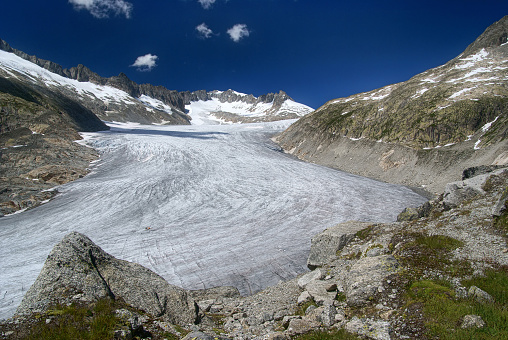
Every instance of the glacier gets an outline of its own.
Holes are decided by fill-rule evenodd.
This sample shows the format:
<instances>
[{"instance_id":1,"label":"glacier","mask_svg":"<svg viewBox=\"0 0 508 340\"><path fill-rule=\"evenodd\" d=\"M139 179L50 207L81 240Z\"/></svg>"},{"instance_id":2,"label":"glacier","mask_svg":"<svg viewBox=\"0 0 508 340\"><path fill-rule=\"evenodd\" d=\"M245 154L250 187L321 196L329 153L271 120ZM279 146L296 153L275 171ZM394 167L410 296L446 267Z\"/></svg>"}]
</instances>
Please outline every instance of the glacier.
<instances>
[{"instance_id":1,"label":"glacier","mask_svg":"<svg viewBox=\"0 0 508 340\"><path fill-rule=\"evenodd\" d=\"M118 258L139 263L165 278L170 283L188 289L199 289L225 285L236 286L243 295L251 294L307 271L306 264L312 236L340 222L351 220L386 222L395 220L398 213L406 207L419 205L427 199L405 187L380 182L298 160L282 152L269 138L286 129L293 121L282 121L267 123L219 125L216 121L206 119L196 106L194 113L202 125L178 126L165 126L110 123L111 131L84 134L86 144L102 153L100 160L91 164L91 173L84 178L58 187L59 194L49 202L31 210L0 218L0 319L12 316L26 291L35 280L52 248L69 232L78 231L88 236L103 249Z\"/></svg>"}]
</instances>

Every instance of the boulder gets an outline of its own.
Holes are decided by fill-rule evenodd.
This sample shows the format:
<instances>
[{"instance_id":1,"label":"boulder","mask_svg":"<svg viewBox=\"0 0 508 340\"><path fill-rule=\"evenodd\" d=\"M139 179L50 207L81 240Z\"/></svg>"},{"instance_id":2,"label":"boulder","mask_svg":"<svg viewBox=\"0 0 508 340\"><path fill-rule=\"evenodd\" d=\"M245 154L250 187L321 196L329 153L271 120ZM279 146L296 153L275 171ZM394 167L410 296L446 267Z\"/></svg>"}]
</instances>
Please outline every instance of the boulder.
<instances>
[{"instance_id":1,"label":"boulder","mask_svg":"<svg viewBox=\"0 0 508 340\"><path fill-rule=\"evenodd\" d=\"M499 199L493 209L492 215L495 217L499 217L503 215L507 210L508 208L508 203L507 205L508 199L508 187L506 187L504 191L502 193Z\"/></svg>"},{"instance_id":2,"label":"boulder","mask_svg":"<svg viewBox=\"0 0 508 340\"><path fill-rule=\"evenodd\" d=\"M287 329L287 333L291 336L302 334L309 332L314 329L320 327L321 324L315 320L309 318L305 318L301 319L296 318L289 321L289 325Z\"/></svg>"},{"instance_id":3,"label":"boulder","mask_svg":"<svg viewBox=\"0 0 508 340\"><path fill-rule=\"evenodd\" d=\"M482 303L489 302L494 302L494 298L489 294L481 289L475 286L471 286L469 290L468 291L468 297L472 298L477 301Z\"/></svg>"},{"instance_id":4,"label":"boulder","mask_svg":"<svg viewBox=\"0 0 508 340\"><path fill-rule=\"evenodd\" d=\"M313 237L311 243L311 248L307 263L308 268L312 270L329 262L337 257L337 252L344 248L350 240L354 237L356 232L366 228L372 223L353 221L348 221L350 222L341 223L333 227L327 229Z\"/></svg>"},{"instance_id":5,"label":"boulder","mask_svg":"<svg viewBox=\"0 0 508 340\"><path fill-rule=\"evenodd\" d=\"M384 279L398 270L399 265L397 260L391 255L380 255L382 256L370 257L366 257L362 258L355 263L347 274L345 289L347 303L351 306L361 306L367 304L374 296L382 285Z\"/></svg>"},{"instance_id":6,"label":"boulder","mask_svg":"<svg viewBox=\"0 0 508 340\"><path fill-rule=\"evenodd\" d=\"M324 278L324 272L319 268L305 274L299 278L297 282L299 287L304 290L306 286L311 282L316 280L320 280Z\"/></svg>"},{"instance_id":7,"label":"boulder","mask_svg":"<svg viewBox=\"0 0 508 340\"><path fill-rule=\"evenodd\" d=\"M477 315L465 315L463 319L461 326L462 329L473 328L483 328L485 325L485 323L481 317Z\"/></svg>"},{"instance_id":8,"label":"boulder","mask_svg":"<svg viewBox=\"0 0 508 340\"><path fill-rule=\"evenodd\" d=\"M399 222L416 220L423 217L427 217L429 216L432 209L432 208L431 204L427 201L422 205L416 208L408 207L403 210L397 217L397 221Z\"/></svg>"},{"instance_id":9,"label":"boulder","mask_svg":"<svg viewBox=\"0 0 508 340\"><path fill-rule=\"evenodd\" d=\"M355 334L371 339L380 340L390 340L390 326L389 322L385 321L380 321L369 319L360 319L355 316L352 320L347 323L345 327L346 331Z\"/></svg>"},{"instance_id":10,"label":"boulder","mask_svg":"<svg viewBox=\"0 0 508 340\"><path fill-rule=\"evenodd\" d=\"M80 296L81 301L92 302L102 298L122 299L130 305L169 322L184 325L196 323L198 318L198 307L184 289L169 284L163 278L141 265L117 259L105 252L84 235L74 232L64 237L62 241L56 245L50 253L39 276L24 297L16 312L19 315L43 312L49 307L56 304L66 304L73 301L73 296Z\"/></svg>"},{"instance_id":11,"label":"boulder","mask_svg":"<svg viewBox=\"0 0 508 340\"><path fill-rule=\"evenodd\" d=\"M329 291L330 289L331 283L326 281L316 280L309 283L306 287L307 291L313 299L318 305L322 305L331 301L332 303L335 298L337 294L337 291ZM335 287L336 289L336 284Z\"/></svg>"},{"instance_id":12,"label":"boulder","mask_svg":"<svg viewBox=\"0 0 508 340\"><path fill-rule=\"evenodd\" d=\"M458 206L463 202L474 198L479 195L484 195L485 193L483 188L488 179L493 175L498 176L504 173L507 169L499 169L491 172L466 179L466 180L449 183L446 186L443 195L443 203L445 208L449 209L454 208Z\"/></svg>"}]
</instances>

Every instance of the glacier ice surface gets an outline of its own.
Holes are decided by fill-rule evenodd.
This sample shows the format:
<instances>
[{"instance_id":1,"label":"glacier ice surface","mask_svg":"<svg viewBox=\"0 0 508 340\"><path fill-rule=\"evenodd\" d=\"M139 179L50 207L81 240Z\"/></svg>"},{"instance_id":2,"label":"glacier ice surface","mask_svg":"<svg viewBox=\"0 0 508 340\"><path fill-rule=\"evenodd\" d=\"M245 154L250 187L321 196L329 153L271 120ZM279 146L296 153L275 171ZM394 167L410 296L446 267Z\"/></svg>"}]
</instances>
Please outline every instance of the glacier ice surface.
<instances>
[{"instance_id":1,"label":"glacier ice surface","mask_svg":"<svg viewBox=\"0 0 508 340\"><path fill-rule=\"evenodd\" d=\"M0 218L0 319L12 316L22 297L38 275L49 252L68 232L77 231L85 234L106 251L118 258L136 262L151 269L173 284L189 289L199 289L222 285L234 285L245 295L305 272L311 237L317 233L340 222L351 220L391 222L404 207L422 204L426 200L405 187L383 183L297 160L283 153L268 137L288 127L288 121L260 124L225 125L157 126L111 124L111 131L87 134L86 142L101 152L101 160L91 165L93 171L84 178L59 187L60 193L48 203L22 213Z\"/></svg>"}]
</instances>

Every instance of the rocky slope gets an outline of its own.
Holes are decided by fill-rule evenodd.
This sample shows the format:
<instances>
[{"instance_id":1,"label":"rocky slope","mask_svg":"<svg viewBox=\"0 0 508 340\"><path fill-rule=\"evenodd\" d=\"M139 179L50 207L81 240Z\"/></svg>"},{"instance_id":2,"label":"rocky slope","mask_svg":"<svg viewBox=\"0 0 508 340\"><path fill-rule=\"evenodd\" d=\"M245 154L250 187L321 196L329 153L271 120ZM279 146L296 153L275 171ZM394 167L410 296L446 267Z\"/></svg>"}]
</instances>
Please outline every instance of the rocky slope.
<instances>
[{"instance_id":1,"label":"rocky slope","mask_svg":"<svg viewBox=\"0 0 508 340\"><path fill-rule=\"evenodd\" d=\"M96 131L109 129L92 112L77 102L35 84L29 86L12 77L8 78L0 77L0 216L37 205L53 196L55 192L50 189L56 185L74 180L85 175L90 162L99 156L94 150L73 142L80 139L79 131Z\"/></svg>"},{"instance_id":2,"label":"rocky slope","mask_svg":"<svg viewBox=\"0 0 508 340\"><path fill-rule=\"evenodd\" d=\"M290 281L281 283L249 297L241 297L234 288L222 287L197 291L186 291L168 284L155 274L136 264L116 259L104 252L85 236L77 233L70 233L52 250L37 280L27 293L14 318L0 323L0 336L5 339L20 339L31 333L32 339L45 334L51 337L67 328L82 327L87 332L100 317L108 317L108 333L100 338L205 339L288 339L308 333L309 338L378 339L394 339L475 338L504 339L508 334L506 319L508 275L507 219L508 215L508 169L477 168L472 172L480 175L447 185L444 195L413 211L405 211L395 223L381 224L350 221L325 230L313 238L308 264L312 271ZM108 302L108 315L101 315L98 306L103 306L105 298ZM80 314L87 316L68 325L68 318Z\"/></svg>"},{"instance_id":3,"label":"rocky slope","mask_svg":"<svg viewBox=\"0 0 508 340\"><path fill-rule=\"evenodd\" d=\"M457 174L467 167L484 164L503 164L507 162L508 106L508 16L492 25L460 55L444 65L417 75L405 82L391 85L372 91L330 101L311 114L301 119L276 139L287 152L306 160L386 181L415 186L426 186L431 191L439 193L447 182L458 179Z\"/></svg>"}]
</instances>

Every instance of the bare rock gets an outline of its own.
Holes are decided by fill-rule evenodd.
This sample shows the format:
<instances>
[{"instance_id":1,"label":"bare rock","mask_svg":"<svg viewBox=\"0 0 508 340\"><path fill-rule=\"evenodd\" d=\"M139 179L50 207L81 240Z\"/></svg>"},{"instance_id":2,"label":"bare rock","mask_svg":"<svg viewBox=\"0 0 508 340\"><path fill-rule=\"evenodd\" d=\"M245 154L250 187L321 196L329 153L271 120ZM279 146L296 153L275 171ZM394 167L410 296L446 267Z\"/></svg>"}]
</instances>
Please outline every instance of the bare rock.
<instances>
[{"instance_id":1,"label":"bare rock","mask_svg":"<svg viewBox=\"0 0 508 340\"><path fill-rule=\"evenodd\" d=\"M345 291L348 305L353 306L359 306L367 304L370 299L378 292L378 288L382 286L382 281L388 276L396 272L399 265L396 259L391 255L382 255L375 257L365 257L356 262L351 268L346 278L346 284Z\"/></svg>"},{"instance_id":2,"label":"bare rock","mask_svg":"<svg viewBox=\"0 0 508 340\"><path fill-rule=\"evenodd\" d=\"M346 324L345 328L348 332L360 335L365 337L369 339L382 340L390 340L390 326L389 322L383 321L378 321L370 319L359 319L358 317L354 317L351 321Z\"/></svg>"},{"instance_id":3,"label":"bare rock","mask_svg":"<svg viewBox=\"0 0 508 340\"><path fill-rule=\"evenodd\" d=\"M485 325L485 323L481 317L477 315L465 315L463 319L461 326L462 329L473 328L483 328Z\"/></svg>"},{"instance_id":4,"label":"bare rock","mask_svg":"<svg viewBox=\"0 0 508 340\"><path fill-rule=\"evenodd\" d=\"M489 294L481 289L475 286L471 286L469 290L468 291L468 297L472 298L479 302L494 302L494 298Z\"/></svg>"},{"instance_id":5,"label":"bare rock","mask_svg":"<svg viewBox=\"0 0 508 340\"><path fill-rule=\"evenodd\" d=\"M449 209L459 206L464 201L472 199L477 196L486 194L483 188L490 176L495 175L499 175L508 170L504 169L500 169L495 171L477 176L461 181L454 182L446 184L445 190L443 194L443 203L445 207Z\"/></svg>"},{"instance_id":6,"label":"bare rock","mask_svg":"<svg viewBox=\"0 0 508 340\"><path fill-rule=\"evenodd\" d=\"M507 211L508 193L508 186L502 193L498 201L495 206L494 206L492 215L495 217L498 217L502 215Z\"/></svg>"},{"instance_id":7,"label":"bare rock","mask_svg":"<svg viewBox=\"0 0 508 340\"><path fill-rule=\"evenodd\" d=\"M270 333L266 336L266 340L290 340L290 337L287 335L281 332L273 332L275 333Z\"/></svg>"},{"instance_id":8,"label":"bare rock","mask_svg":"<svg viewBox=\"0 0 508 340\"><path fill-rule=\"evenodd\" d=\"M294 335L303 334L309 332L315 328L319 327L320 323L314 320L308 319L310 318L304 318L300 319L294 318L296 319L291 319L288 326L287 331L290 335Z\"/></svg>"},{"instance_id":9,"label":"bare rock","mask_svg":"<svg viewBox=\"0 0 508 340\"><path fill-rule=\"evenodd\" d=\"M307 266L312 270L325 264L337 257L337 252L341 250L355 235L355 233L368 227L371 223L352 221L341 223L333 227L327 229L312 238L311 244L311 248L307 263Z\"/></svg>"},{"instance_id":10,"label":"bare rock","mask_svg":"<svg viewBox=\"0 0 508 340\"><path fill-rule=\"evenodd\" d=\"M73 232L64 237L62 241L53 248L48 257L41 272L35 282L27 292L16 312L19 315L45 311L50 306L58 303L66 304L77 294L81 294L83 300L91 302L105 297L116 298L122 298L125 302L154 316L159 317L176 324L191 324L197 322L197 306L184 289L169 284L163 278L146 268L138 264L116 259L102 250L87 237L77 232Z\"/></svg>"},{"instance_id":11,"label":"bare rock","mask_svg":"<svg viewBox=\"0 0 508 340\"><path fill-rule=\"evenodd\" d=\"M314 270L305 274L297 280L299 288L305 289L306 285L313 281L318 280L320 280L324 278L324 274L322 270L318 268Z\"/></svg>"},{"instance_id":12,"label":"bare rock","mask_svg":"<svg viewBox=\"0 0 508 340\"><path fill-rule=\"evenodd\" d=\"M316 280L309 283L306 287L308 292L313 299L318 305L322 305L334 300L337 294L337 291L328 291L330 286L330 282L320 280Z\"/></svg>"},{"instance_id":13,"label":"bare rock","mask_svg":"<svg viewBox=\"0 0 508 340\"><path fill-rule=\"evenodd\" d=\"M304 304L312 300L312 296L310 295L308 291L303 291L298 298L297 303L300 304Z\"/></svg>"}]
</instances>

